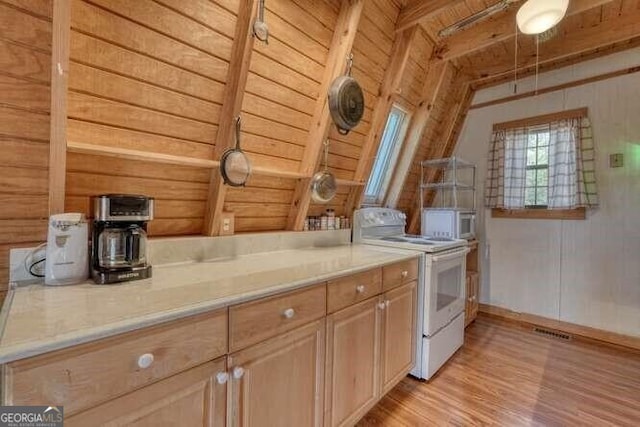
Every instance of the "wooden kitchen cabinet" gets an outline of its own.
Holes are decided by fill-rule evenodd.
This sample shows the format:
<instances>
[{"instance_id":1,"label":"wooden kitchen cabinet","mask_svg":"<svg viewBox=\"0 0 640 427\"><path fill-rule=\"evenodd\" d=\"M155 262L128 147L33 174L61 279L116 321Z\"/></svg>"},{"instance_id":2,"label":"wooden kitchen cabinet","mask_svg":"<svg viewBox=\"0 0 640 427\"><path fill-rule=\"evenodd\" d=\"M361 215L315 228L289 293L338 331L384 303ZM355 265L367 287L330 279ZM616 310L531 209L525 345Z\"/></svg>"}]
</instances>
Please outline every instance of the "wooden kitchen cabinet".
<instances>
[{"instance_id":1,"label":"wooden kitchen cabinet","mask_svg":"<svg viewBox=\"0 0 640 427\"><path fill-rule=\"evenodd\" d=\"M101 426L122 426L151 427L160 426L221 427L225 425L227 387L226 382L226 356L186 371L65 419L65 425L70 427Z\"/></svg>"},{"instance_id":2,"label":"wooden kitchen cabinet","mask_svg":"<svg viewBox=\"0 0 640 427\"><path fill-rule=\"evenodd\" d=\"M407 262L387 267L388 274L383 279L383 283L392 283L391 290L331 314L327 319L327 353L325 395L325 425L330 427L353 425L388 391L396 385L412 368L415 362L417 315L417 282L414 274L402 274L403 271L417 271L417 261L412 259L413 266Z\"/></svg>"},{"instance_id":3,"label":"wooden kitchen cabinet","mask_svg":"<svg viewBox=\"0 0 640 427\"><path fill-rule=\"evenodd\" d=\"M466 291L465 314L465 326L467 326L476 319L478 313L479 307L479 294L479 275L477 272L469 271L468 270L466 280Z\"/></svg>"},{"instance_id":4,"label":"wooden kitchen cabinet","mask_svg":"<svg viewBox=\"0 0 640 427\"><path fill-rule=\"evenodd\" d=\"M230 355L228 360L230 377L229 381L228 426L264 427L279 426L321 426L323 413L324 368L325 354L325 320L322 319Z\"/></svg>"},{"instance_id":5,"label":"wooden kitchen cabinet","mask_svg":"<svg viewBox=\"0 0 640 427\"><path fill-rule=\"evenodd\" d=\"M380 388L380 331L382 311L384 304L381 297L374 297L330 315L327 319L327 344L325 424L327 426L338 426L353 425L377 402Z\"/></svg>"},{"instance_id":6,"label":"wooden kitchen cabinet","mask_svg":"<svg viewBox=\"0 0 640 427\"><path fill-rule=\"evenodd\" d=\"M383 310L382 345L381 360L382 394L385 394L401 380L414 365L416 356L417 296L417 282L414 281L383 294L383 300L386 308Z\"/></svg>"},{"instance_id":7,"label":"wooden kitchen cabinet","mask_svg":"<svg viewBox=\"0 0 640 427\"><path fill-rule=\"evenodd\" d=\"M227 354L227 309L222 309L134 331L97 341L13 362L4 366L3 395L3 405L28 405L41 404L64 405L66 416L77 413L219 357Z\"/></svg>"},{"instance_id":8,"label":"wooden kitchen cabinet","mask_svg":"<svg viewBox=\"0 0 640 427\"><path fill-rule=\"evenodd\" d=\"M467 244L470 250L466 257L466 290L465 313L465 327L472 323L476 319L479 308L479 278L480 278L478 252L478 240L472 240Z\"/></svg>"}]
</instances>

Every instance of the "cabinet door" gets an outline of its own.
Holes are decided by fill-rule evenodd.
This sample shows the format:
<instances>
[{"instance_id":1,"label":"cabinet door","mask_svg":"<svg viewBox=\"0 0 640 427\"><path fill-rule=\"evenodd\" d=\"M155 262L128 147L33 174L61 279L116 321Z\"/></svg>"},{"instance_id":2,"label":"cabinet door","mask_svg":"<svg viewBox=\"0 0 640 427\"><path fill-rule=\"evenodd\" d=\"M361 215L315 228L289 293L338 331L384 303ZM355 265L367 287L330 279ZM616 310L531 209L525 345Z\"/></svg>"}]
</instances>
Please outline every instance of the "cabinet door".
<instances>
[{"instance_id":1,"label":"cabinet door","mask_svg":"<svg viewBox=\"0 0 640 427\"><path fill-rule=\"evenodd\" d=\"M330 315L327 319L327 335L326 400L325 425L332 426L352 425L368 411L377 401L380 384L380 325L381 313L385 306L380 297L375 297Z\"/></svg>"},{"instance_id":2,"label":"cabinet door","mask_svg":"<svg viewBox=\"0 0 640 427\"><path fill-rule=\"evenodd\" d=\"M226 411L226 390L225 377L226 357L209 362L110 401L101 405L77 414L65 420L65 426L133 426L140 427L171 426L175 425L188 426L222 427L225 423Z\"/></svg>"},{"instance_id":3,"label":"cabinet door","mask_svg":"<svg viewBox=\"0 0 640 427\"><path fill-rule=\"evenodd\" d=\"M230 375L229 426L318 426L322 425L323 404L325 337L325 320L322 319L235 353L229 356Z\"/></svg>"},{"instance_id":4,"label":"cabinet door","mask_svg":"<svg viewBox=\"0 0 640 427\"><path fill-rule=\"evenodd\" d=\"M415 281L388 292L383 295L385 307L383 311L382 344L382 393L384 394L397 384L412 368L415 362L416 350L417 285L417 284Z\"/></svg>"}]
</instances>

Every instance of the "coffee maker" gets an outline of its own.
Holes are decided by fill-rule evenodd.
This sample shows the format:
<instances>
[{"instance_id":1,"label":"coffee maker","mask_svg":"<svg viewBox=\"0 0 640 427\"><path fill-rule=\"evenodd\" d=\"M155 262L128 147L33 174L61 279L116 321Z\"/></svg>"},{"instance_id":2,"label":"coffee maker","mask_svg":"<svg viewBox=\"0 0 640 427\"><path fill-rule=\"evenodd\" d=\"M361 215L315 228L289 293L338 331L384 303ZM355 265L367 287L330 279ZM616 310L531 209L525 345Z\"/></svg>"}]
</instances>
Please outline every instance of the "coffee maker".
<instances>
[{"instance_id":1,"label":"coffee maker","mask_svg":"<svg viewBox=\"0 0 640 427\"><path fill-rule=\"evenodd\" d=\"M149 278L152 272L151 266L147 261L146 247L147 239L147 222L153 219L154 199L146 196L138 195L109 194L97 196L94 200L94 220L92 238L92 248L91 271L93 280L98 284L105 284Z\"/></svg>"}]
</instances>

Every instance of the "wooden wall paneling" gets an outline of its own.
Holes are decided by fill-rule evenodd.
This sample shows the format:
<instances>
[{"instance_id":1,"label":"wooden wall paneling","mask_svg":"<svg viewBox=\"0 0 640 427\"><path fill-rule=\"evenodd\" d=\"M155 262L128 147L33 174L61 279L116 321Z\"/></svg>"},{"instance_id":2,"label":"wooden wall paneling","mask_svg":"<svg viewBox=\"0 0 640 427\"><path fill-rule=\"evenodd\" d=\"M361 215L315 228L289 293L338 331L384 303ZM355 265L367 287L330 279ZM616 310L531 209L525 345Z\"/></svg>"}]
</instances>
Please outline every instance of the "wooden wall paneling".
<instances>
[{"instance_id":1,"label":"wooden wall paneling","mask_svg":"<svg viewBox=\"0 0 640 427\"><path fill-rule=\"evenodd\" d=\"M49 214L49 140L51 133L51 78L52 22L53 6L51 1L29 1L8 0L0 2L0 91L2 98L0 109L0 144L3 148L0 169L0 301L4 298L9 278L9 249L35 246L46 239L47 218Z\"/></svg>"},{"instance_id":2,"label":"wooden wall paneling","mask_svg":"<svg viewBox=\"0 0 640 427\"><path fill-rule=\"evenodd\" d=\"M318 97L316 101L310 127L306 139L306 143L302 160L300 166L300 172L309 178L298 179L294 192L286 224L287 230L302 230L311 199L309 188L311 175L315 172L322 154L323 144L329 133L331 122L327 95L333 80L344 73L347 62L347 58L352 49L364 6L364 0L356 0L349 2L343 1L334 30L321 84Z\"/></svg>"},{"instance_id":3,"label":"wooden wall paneling","mask_svg":"<svg viewBox=\"0 0 640 427\"><path fill-rule=\"evenodd\" d=\"M496 15L467 29L458 32L445 39L441 42L436 50L436 55L444 60L449 60L461 57L487 48L498 43L509 40L515 36L516 27L515 26L516 14L519 8L519 4L511 6L507 11ZM577 15L587 10L595 8L612 2L614 0L582 0L580 1L570 2L567 12L567 16Z\"/></svg>"},{"instance_id":4,"label":"wooden wall paneling","mask_svg":"<svg viewBox=\"0 0 640 427\"><path fill-rule=\"evenodd\" d=\"M373 163L394 97L398 93L408 60L412 45L417 33L417 27L413 26L399 34L395 41L379 97L374 108L374 115L370 129L363 147L354 178L355 181L365 181L369 176ZM347 201L346 210L349 215L360 206L364 195L364 187L352 187Z\"/></svg>"},{"instance_id":5,"label":"wooden wall paneling","mask_svg":"<svg viewBox=\"0 0 640 427\"><path fill-rule=\"evenodd\" d=\"M227 81L225 88L218 132L216 141L215 158L219 159L225 150L234 145L235 117L239 115L242 106L249 67L253 50L254 38L252 32L252 19L255 15L257 4L256 0L241 0L239 6ZM220 218L223 211L226 189L219 170L212 170L209 185L209 193L207 201L203 233L210 236L217 235L220 229Z\"/></svg>"},{"instance_id":6,"label":"wooden wall paneling","mask_svg":"<svg viewBox=\"0 0 640 427\"><path fill-rule=\"evenodd\" d=\"M74 163L67 168L67 208L88 205L89 197L105 192L137 192L154 196L157 201L156 219L149 229L151 235L199 234L203 229L204 211L207 195L205 183L218 163L214 158L215 145L231 51L232 39L236 24L237 1L179 2L173 0L128 2L120 0L101 0L91 1L71 0L71 34L67 126L68 150ZM180 208L182 202L191 209Z\"/></svg>"},{"instance_id":7,"label":"wooden wall paneling","mask_svg":"<svg viewBox=\"0 0 640 427\"><path fill-rule=\"evenodd\" d=\"M423 1L414 1L403 8L398 19L396 30L399 32L418 24L422 21L428 19L444 10L463 2L465 0L434 0L429 2Z\"/></svg>"}]
</instances>

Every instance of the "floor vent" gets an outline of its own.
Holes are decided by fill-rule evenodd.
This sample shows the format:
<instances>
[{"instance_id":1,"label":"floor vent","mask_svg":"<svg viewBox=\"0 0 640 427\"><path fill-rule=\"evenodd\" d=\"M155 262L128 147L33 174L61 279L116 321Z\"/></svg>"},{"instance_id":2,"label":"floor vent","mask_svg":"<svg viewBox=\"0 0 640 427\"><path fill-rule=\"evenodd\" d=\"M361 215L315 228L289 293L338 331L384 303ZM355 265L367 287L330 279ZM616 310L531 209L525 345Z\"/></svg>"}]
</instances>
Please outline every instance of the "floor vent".
<instances>
[{"instance_id":1,"label":"floor vent","mask_svg":"<svg viewBox=\"0 0 640 427\"><path fill-rule=\"evenodd\" d=\"M533 330L535 333L549 337L567 341L571 340L571 335L564 333L539 327L534 327Z\"/></svg>"}]
</instances>

